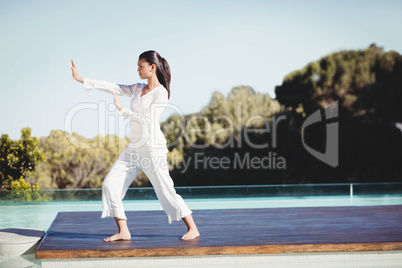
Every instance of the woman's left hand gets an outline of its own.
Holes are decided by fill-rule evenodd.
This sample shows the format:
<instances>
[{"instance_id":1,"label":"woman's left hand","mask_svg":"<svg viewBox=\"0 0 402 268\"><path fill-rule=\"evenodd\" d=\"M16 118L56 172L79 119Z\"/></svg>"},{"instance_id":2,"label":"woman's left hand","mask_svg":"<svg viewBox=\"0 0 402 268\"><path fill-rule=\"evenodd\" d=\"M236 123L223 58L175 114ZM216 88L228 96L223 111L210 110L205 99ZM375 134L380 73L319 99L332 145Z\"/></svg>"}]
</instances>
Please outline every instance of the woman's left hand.
<instances>
[{"instance_id":1,"label":"woman's left hand","mask_svg":"<svg viewBox=\"0 0 402 268\"><path fill-rule=\"evenodd\" d=\"M123 107L117 98L116 94L114 93L116 92L113 92L114 100L116 106L120 111Z\"/></svg>"}]
</instances>

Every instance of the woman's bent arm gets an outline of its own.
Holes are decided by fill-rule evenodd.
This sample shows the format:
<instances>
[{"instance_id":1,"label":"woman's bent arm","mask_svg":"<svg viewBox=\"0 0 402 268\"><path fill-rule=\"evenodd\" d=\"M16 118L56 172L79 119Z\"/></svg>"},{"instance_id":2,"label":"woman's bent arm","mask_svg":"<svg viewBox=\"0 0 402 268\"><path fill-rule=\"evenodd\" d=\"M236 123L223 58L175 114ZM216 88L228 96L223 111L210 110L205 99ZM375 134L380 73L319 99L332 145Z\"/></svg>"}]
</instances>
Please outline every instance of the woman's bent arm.
<instances>
[{"instance_id":1,"label":"woman's bent arm","mask_svg":"<svg viewBox=\"0 0 402 268\"><path fill-rule=\"evenodd\" d=\"M143 114L134 112L124 107L120 110L120 113L125 117L123 118L137 121L141 121L143 122L147 120L147 117L144 115Z\"/></svg>"}]
</instances>

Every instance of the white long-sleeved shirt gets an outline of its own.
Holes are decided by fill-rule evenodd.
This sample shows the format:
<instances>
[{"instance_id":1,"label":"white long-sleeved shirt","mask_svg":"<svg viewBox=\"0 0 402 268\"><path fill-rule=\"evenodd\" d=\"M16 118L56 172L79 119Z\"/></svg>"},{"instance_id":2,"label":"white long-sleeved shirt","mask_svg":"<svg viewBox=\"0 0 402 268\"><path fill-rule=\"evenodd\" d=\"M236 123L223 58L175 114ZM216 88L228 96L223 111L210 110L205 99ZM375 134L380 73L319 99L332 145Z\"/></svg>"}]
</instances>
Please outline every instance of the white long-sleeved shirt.
<instances>
[{"instance_id":1,"label":"white long-sleeved shirt","mask_svg":"<svg viewBox=\"0 0 402 268\"><path fill-rule=\"evenodd\" d=\"M163 85L155 88L141 97L142 90L147 84L139 83L128 85L117 84L105 81L100 81L87 78L84 78L84 91L87 93L94 88L112 94L114 92L118 95L131 97L131 110L124 107L119 111L125 118L130 120L130 147L140 150L153 151L162 151L166 153L168 152L164 135L160 127L159 120L162 113L168 102L168 93L166 89Z\"/></svg>"}]
</instances>

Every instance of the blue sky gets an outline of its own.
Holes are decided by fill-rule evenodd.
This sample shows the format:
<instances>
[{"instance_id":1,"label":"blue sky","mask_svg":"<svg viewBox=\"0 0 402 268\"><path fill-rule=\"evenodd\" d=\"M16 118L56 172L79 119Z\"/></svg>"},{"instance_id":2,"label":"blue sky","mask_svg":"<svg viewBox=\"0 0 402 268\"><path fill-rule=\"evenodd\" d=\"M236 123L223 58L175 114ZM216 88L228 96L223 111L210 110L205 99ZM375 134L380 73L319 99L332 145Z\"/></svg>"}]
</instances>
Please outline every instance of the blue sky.
<instances>
[{"instance_id":1,"label":"blue sky","mask_svg":"<svg viewBox=\"0 0 402 268\"><path fill-rule=\"evenodd\" d=\"M373 42L387 50L402 52L402 38L400 34L402 27L402 1L190 1L11 1L1 0L0 5L0 67L1 87L0 110L0 134L8 134L11 139L19 139L22 127L31 127L33 136L48 136L51 130L65 130L66 118L70 118L70 130L88 138L108 134L129 136L129 127L118 119L118 111L109 111L108 106L113 107L113 95L95 90L85 94L81 85L72 78L70 60L74 59L80 76L124 84L131 84L145 81L138 78L137 70L138 55L147 50L155 50L168 60L172 72L171 95L169 103L178 107L184 114L196 112L209 103L212 93L217 90L226 95L234 86L249 85L257 92L268 93L274 98L274 88L281 83L284 76L327 54L341 50L364 49ZM71 116L73 110L90 104L97 109L80 110ZM103 111L105 106L107 120L99 124L99 113ZM125 107L129 107L129 97L118 97ZM163 121L175 111L166 109L162 117Z\"/></svg>"}]
</instances>

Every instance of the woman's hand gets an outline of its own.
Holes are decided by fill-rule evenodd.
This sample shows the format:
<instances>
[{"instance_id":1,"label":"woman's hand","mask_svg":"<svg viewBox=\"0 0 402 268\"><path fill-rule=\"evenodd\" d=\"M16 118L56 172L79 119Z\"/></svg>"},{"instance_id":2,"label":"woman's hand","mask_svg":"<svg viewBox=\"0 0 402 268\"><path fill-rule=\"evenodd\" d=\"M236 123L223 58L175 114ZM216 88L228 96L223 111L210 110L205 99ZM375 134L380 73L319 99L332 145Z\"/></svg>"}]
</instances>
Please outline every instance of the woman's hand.
<instances>
[{"instance_id":1,"label":"woman's hand","mask_svg":"<svg viewBox=\"0 0 402 268\"><path fill-rule=\"evenodd\" d=\"M77 71L73 60L71 60L72 64L72 68L71 66L72 71L72 75L75 80L79 82L84 83L84 79L79 76L78 71Z\"/></svg>"},{"instance_id":2,"label":"woman's hand","mask_svg":"<svg viewBox=\"0 0 402 268\"><path fill-rule=\"evenodd\" d=\"M123 107L117 98L116 94L114 93L116 92L113 92L114 100L116 106L120 111Z\"/></svg>"}]
</instances>

